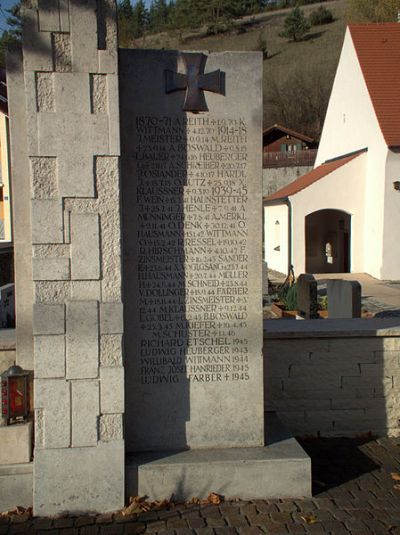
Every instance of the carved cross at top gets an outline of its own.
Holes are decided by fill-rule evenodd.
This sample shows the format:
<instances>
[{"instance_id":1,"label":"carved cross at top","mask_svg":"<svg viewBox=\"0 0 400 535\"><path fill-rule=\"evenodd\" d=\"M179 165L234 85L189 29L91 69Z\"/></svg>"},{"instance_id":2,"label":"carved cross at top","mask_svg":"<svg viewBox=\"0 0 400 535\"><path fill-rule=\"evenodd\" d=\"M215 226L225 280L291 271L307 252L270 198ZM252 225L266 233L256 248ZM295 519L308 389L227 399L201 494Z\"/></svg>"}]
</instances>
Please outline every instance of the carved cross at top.
<instances>
[{"instance_id":1,"label":"carved cross at top","mask_svg":"<svg viewBox=\"0 0 400 535\"><path fill-rule=\"evenodd\" d=\"M186 74L178 73L168 70L165 71L166 88L166 93L182 90L187 90L182 110L186 111L199 112L208 110L204 94L204 91L209 91L223 95L225 94L225 74L219 70L204 74L205 65L208 57L201 53L182 53L182 57L185 63L186 69Z\"/></svg>"}]
</instances>

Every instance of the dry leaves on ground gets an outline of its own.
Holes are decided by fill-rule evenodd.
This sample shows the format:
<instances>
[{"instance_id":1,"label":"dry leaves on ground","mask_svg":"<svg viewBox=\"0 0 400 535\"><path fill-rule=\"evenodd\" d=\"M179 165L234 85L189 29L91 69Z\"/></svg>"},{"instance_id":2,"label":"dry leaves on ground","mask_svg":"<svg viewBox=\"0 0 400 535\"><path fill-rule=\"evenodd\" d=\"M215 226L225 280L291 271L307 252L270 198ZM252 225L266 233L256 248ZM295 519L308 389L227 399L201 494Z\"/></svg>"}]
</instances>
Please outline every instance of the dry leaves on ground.
<instances>
[{"instance_id":1,"label":"dry leaves on ground","mask_svg":"<svg viewBox=\"0 0 400 535\"><path fill-rule=\"evenodd\" d=\"M5 512L0 512L0 517L22 516L26 517L27 520L32 517L32 507L25 508L21 506L17 506Z\"/></svg>"},{"instance_id":2,"label":"dry leaves on ground","mask_svg":"<svg viewBox=\"0 0 400 535\"><path fill-rule=\"evenodd\" d=\"M123 516L138 514L150 511L155 509L168 508L176 506L179 503L169 499L153 501L148 501L146 497L134 496L129 498L129 504L121 512ZM218 505L223 501L223 497L216 493L210 493L207 498L202 500L194 496L187 504L198 504L202 505L211 504Z\"/></svg>"},{"instance_id":3,"label":"dry leaves on ground","mask_svg":"<svg viewBox=\"0 0 400 535\"><path fill-rule=\"evenodd\" d=\"M303 515L305 516L301 516L301 518L305 523L309 524L313 524L317 522L318 521L316 517L313 515Z\"/></svg>"}]
</instances>

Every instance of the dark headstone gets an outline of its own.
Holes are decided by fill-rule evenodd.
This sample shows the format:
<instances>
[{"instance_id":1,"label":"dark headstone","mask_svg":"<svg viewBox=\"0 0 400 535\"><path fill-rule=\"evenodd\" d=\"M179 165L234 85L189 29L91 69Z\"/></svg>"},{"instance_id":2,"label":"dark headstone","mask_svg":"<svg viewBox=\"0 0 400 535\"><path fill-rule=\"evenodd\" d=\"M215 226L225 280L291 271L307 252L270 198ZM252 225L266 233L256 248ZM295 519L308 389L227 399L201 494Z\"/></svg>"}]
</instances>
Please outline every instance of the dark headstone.
<instances>
[{"instance_id":1,"label":"dark headstone","mask_svg":"<svg viewBox=\"0 0 400 535\"><path fill-rule=\"evenodd\" d=\"M312 274L301 274L297 280L297 303L300 316L304 317L306 319L315 319L319 317L318 313L317 282Z\"/></svg>"},{"instance_id":2,"label":"dark headstone","mask_svg":"<svg viewBox=\"0 0 400 535\"><path fill-rule=\"evenodd\" d=\"M327 283L328 311L328 318L361 318L361 285L356 281L334 280L329 280Z\"/></svg>"}]
</instances>

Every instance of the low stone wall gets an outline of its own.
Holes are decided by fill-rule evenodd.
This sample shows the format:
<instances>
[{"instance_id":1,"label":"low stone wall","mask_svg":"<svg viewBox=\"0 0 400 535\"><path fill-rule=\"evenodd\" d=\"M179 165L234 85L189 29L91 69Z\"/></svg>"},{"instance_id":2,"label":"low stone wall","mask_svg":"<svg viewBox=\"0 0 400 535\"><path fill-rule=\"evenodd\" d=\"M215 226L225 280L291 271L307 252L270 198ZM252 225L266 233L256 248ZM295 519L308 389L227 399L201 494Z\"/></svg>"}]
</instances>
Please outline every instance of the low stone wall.
<instances>
[{"instance_id":1,"label":"low stone wall","mask_svg":"<svg viewBox=\"0 0 400 535\"><path fill-rule=\"evenodd\" d=\"M361 320L270 320L264 322L264 342L265 406L267 410L276 410L280 418L296 436L359 436L371 434L378 435L400 436L400 320L394 318Z\"/></svg>"}]
</instances>

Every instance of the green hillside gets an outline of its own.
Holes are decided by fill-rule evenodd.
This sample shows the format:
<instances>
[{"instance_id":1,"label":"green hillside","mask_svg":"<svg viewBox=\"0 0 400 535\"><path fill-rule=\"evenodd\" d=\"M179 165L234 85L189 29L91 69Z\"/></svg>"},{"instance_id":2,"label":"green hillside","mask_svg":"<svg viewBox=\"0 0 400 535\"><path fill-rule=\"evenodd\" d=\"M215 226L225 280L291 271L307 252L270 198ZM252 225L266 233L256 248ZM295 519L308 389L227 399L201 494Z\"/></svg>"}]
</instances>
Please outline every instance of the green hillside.
<instances>
[{"instance_id":1,"label":"green hillside","mask_svg":"<svg viewBox=\"0 0 400 535\"><path fill-rule=\"evenodd\" d=\"M330 24L312 27L309 33L301 42L290 42L278 34L283 30L284 20L289 10L283 10L245 17L235 22L235 26L228 32L216 35L207 35L205 29L197 31L178 31L153 35L148 35L136 40L133 46L140 48L168 48L172 49L213 51L236 50L248 51L261 49L265 40L268 56L264 61L264 125L268 126L274 123L281 123L289 127L319 138L343 41L346 24L346 0L333 0L322 4L333 12L334 22ZM314 4L302 8L307 16L319 6Z\"/></svg>"}]
</instances>

